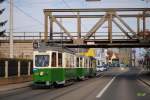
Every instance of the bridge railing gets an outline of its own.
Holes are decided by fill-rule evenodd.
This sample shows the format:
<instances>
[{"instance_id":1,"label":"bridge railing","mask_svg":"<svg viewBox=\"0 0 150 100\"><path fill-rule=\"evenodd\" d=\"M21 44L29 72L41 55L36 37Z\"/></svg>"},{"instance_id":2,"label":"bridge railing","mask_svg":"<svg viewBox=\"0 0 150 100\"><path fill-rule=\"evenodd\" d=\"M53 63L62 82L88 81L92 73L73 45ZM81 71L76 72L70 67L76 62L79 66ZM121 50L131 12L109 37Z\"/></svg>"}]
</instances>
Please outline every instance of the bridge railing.
<instances>
[{"instance_id":1,"label":"bridge railing","mask_svg":"<svg viewBox=\"0 0 150 100\"><path fill-rule=\"evenodd\" d=\"M40 40L44 39L44 32L14 32L13 37L14 40ZM90 39L108 39L108 33L106 32L97 32L97 33L93 35ZM58 39L62 40L61 39L65 40L70 39L65 33L59 32L54 32L53 35L53 39ZM114 32L112 36L113 39L127 39L127 35L126 37L123 33L119 32ZM0 40L9 40L9 32L7 32L5 37L0 37ZM77 33L75 32L70 32L75 39L78 38ZM82 34L81 38L83 38L85 36L86 32L82 32ZM130 32L129 34L131 34Z\"/></svg>"}]
</instances>

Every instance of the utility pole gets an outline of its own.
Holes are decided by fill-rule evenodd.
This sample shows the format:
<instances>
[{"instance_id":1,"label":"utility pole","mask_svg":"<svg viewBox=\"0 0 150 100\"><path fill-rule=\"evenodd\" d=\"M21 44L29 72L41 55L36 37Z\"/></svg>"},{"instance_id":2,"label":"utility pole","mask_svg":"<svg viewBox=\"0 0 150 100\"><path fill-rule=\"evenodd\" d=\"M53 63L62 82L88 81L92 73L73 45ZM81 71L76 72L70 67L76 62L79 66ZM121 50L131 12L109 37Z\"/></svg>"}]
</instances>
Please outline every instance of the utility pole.
<instances>
[{"instance_id":1,"label":"utility pole","mask_svg":"<svg viewBox=\"0 0 150 100\"><path fill-rule=\"evenodd\" d=\"M130 67L132 67L132 61L133 63L132 59L133 61L132 56L132 48L130 48L130 59L129 64L130 62Z\"/></svg>"},{"instance_id":2,"label":"utility pole","mask_svg":"<svg viewBox=\"0 0 150 100\"><path fill-rule=\"evenodd\" d=\"M9 28L10 32L9 36L10 34L10 40L9 38L10 42L10 58L13 58L14 53L13 50L13 0L9 0L10 5L10 9L9 22Z\"/></svg>"}]
</instances>

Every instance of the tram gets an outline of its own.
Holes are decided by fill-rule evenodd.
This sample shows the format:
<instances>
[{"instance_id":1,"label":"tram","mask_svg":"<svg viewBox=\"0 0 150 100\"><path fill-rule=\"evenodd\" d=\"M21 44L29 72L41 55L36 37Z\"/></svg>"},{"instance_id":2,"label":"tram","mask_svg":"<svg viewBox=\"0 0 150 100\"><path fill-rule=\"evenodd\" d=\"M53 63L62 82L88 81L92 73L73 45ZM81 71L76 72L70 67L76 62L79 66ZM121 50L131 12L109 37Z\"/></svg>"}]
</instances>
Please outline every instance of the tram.
<instances>
[{"instance_id":1,"label":"tram","mask_svg":"<svg viewBox=\"0 0 150 100\"><path fill-rule=\"evenodd\" d=\"M96 65L96 62L94 58L90 57L82 56L71 50L67 48L62 48L61 46L55 45L48 45L48 46L44 43L43 42L40 46L35 48L33 54L33 85L37 85L36 86L40 85L45 86L58 85L63 85L72 80L80 79L81 80L85 78L86 77L90 77L95 75L96 73L95 69Z\"/></svg>"}]
</instances>

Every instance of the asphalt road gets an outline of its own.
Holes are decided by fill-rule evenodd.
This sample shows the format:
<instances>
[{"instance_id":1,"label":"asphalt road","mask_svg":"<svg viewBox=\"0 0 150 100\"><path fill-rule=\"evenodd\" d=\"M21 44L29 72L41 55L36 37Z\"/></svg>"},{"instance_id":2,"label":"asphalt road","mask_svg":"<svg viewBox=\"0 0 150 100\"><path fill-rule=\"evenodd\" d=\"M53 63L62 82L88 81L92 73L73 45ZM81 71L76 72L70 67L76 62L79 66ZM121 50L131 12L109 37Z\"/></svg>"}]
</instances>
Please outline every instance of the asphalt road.
<instances>
[{"instance_id":1,"label":"asphalt road","mask_svg":"<svg viewBox=\"0 0 150 100\"><path fill-rule=\"evenodd\" d=\"M60 88L42 89L33 89L30 87L22 88L14 90L0 92L0 100L150 100L150 87L147 86L138 80L138 76L139 70L131 69L130 71L129 69L121 70L117 68L115 68L103 73L104 74L99 77L94 78L90 78L90 79L78 82L75 82L74 84Z\"/></svg>"}]
</instances>

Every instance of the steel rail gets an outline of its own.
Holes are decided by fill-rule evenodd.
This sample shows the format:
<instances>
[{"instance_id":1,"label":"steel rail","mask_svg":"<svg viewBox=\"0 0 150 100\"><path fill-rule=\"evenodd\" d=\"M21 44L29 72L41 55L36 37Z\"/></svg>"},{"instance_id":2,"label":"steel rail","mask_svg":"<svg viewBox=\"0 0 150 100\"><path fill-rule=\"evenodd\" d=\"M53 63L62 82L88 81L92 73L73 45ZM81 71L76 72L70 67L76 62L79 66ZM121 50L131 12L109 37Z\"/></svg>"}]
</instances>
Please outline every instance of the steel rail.
<instances>
[{"instance_id":1,"label":"steel rail","mask_svg":"<svg viewBox=\"0 0 150 100\"><path fill-rule=\"evenodd\" d=\"M102 12L115 11L150 11L150 8L91 8L89 9L44 9L44 12Z\"/></svg>"},{"instance_id":2,"label":"steel rail","mask_svg":"<svg viewBox=\"0 0 150 100\"><path fill-rule=\"evenodd\" d=\"M132 17L130 18L137 17L143 17L143 15L139 14L141 15L137 14L119 14L120 17L123 17L127 18ZM99 18L105 16L103 15L79 15L78 17L81 18ZM77 16L78 15L52 15L56 18L77 18ZM150 14L146 14L145 17L150 17ZM51 17L50 16L50 18L51 18ZM106 16L106 18L107 18L107 17Z\"/></svg>"}]
</instances>

